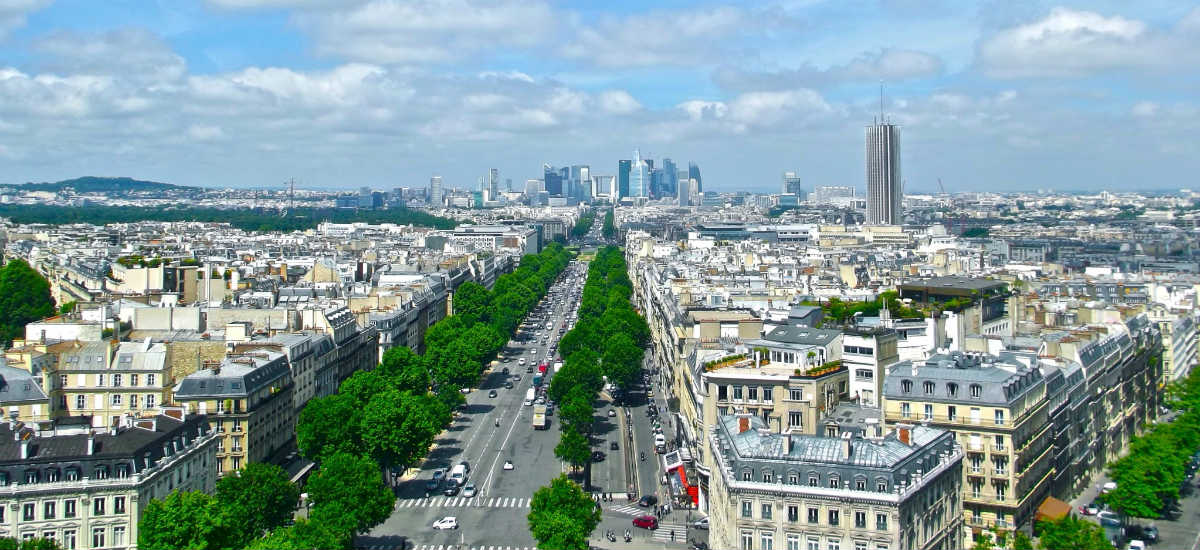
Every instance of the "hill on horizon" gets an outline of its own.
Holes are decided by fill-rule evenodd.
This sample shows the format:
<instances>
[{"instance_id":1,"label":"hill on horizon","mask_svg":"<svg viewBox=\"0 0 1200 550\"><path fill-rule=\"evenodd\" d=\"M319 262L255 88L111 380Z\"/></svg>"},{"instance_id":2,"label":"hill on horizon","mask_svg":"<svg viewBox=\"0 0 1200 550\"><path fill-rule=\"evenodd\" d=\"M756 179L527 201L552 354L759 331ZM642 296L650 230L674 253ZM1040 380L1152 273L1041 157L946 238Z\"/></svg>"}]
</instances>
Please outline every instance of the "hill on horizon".
<instances>
[{"instance_id":1,"label":"hill on horizon","mask_svg":"<svg viewBox=\"0 0 1200 550\"><path fill-rule=\"evenodd\" d=\"M70 187L81 193L116 193L150 191L189 190L198 190L202 188L135 179L128 177L107 177L85 176L56 182L43 182L39 183L29 182L22 184L5 184L4 187L10 187L22 190L58 192Z\"/></svg>"}]
</instances>

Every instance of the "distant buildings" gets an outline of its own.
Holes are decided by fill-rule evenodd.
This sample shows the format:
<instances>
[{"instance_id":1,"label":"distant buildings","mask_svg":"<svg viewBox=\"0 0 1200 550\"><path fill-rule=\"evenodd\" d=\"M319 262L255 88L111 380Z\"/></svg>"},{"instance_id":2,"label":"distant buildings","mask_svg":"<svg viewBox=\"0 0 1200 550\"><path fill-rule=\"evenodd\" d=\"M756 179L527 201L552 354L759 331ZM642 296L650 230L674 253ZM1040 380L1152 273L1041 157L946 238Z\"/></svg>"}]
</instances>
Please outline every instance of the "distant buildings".
<instances>
[{"instance_id":1,"label":"distant buildings","mask_svg":"<svg viewBox=\"0 0 1200 550\"><path fill-rule=\"evenodd\" d=\"M902 199L903 195L900 159L900 137L899 126L882 121L866 127L865 154L865 164L867 195L867 224L893 225L902 223Z\"/></svg>"},{"instance_id":2,"label":"distant buildings","mask_svg":"<svg viewBox=\"0 0 1200 550\"><path fill-rule=\"evenodd\" d=\"M430 182L430 188L429 201L431 205L439 206L444 204L442 182L441 176L432 176Z\"/></svg>"},{"instance_id":3,"label":"distant buildings","mask_svg":"<svg viewBox=\"0 0 1200 550\"><path fill-rule=\"evenodd\" d=\"M629 177L629 192L628 196L634 198L645 198L649 196L651 165L649 160L641 158L640 151L635 149Z\"/></svg>"},{"instance_id":4,"label":"distant buildings","mask_svg":"<svg viewBox=\"0 0 1200 550\"><path fill-rule=\"evenodd\" d=\"M617 183L617 189L613 199L614 203L621 198L630 196L630 180L633 161L629 160L618 160Z\"/></svg>"},{"instance_id":5,"label":"distant buildings","mask_svg":"<svg viewBox=\"0 0 1200 550\"><path fill-rule=\"evenodd\" d=\"M796 172L784 172L781 193L785 195L791 195L796 197L798 201L804 201L807 197L807 193L801 188L801 181Z\"/></svg>"}]
</instances>

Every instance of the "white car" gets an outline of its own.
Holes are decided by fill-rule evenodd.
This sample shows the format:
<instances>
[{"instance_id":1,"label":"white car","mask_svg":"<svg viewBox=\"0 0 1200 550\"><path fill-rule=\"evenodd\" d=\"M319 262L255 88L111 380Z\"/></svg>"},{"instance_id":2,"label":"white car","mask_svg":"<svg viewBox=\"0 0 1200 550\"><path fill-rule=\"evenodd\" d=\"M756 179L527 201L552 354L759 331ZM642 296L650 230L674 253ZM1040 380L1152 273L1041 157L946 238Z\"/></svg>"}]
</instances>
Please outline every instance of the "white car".
<instances>
[{"instance_id":1,"label":"white car","mask_svg":"<svg viewBox=\"0 0 1200 550\"><path fill-rule=\"evenodd\" d=\"M503 470L514 470L515 466L512 461L508 460L506 460L503 466Z\"/></svg>"},{"instance_id":2,"label":"white car","mask_svg":"<svg viewBox=\"0 0 1200 550\"><path fill-rule=\"evenodd\" d=\"M456 517L447 516L433 523L433 528L439 530L444 530L457 529L459 526Z\"/></svg>"},{"instance_id":3,"label":"white car","mask_svg":"<svg viewBox=\"0 0 1200 550\"><path fill-rule=\"evenodd\" d=\"M464 497L468 497L468 498L476 496L477 490L473 483L468 483L464 488L462 493Z\"/></svg>"},{"instance_id":4,"label":"white car","mask_svg":"<svg viewBox=\"0 0 1200 550\"><path fill-rule=\"evenodd\" d=\"M707 517L703 517L694 521L691 526L696 529L709 530L709 520Z\"/></svg>"}]
</instances>

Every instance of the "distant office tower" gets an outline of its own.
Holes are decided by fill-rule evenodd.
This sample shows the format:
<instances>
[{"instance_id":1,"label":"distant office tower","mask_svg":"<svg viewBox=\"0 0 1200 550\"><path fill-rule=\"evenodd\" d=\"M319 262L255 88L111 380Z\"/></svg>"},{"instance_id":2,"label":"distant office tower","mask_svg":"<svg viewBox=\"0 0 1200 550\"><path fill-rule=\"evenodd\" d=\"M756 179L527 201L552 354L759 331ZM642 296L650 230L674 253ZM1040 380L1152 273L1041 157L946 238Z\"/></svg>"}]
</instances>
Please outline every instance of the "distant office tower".
<instances>
[{"instance_id":1,"label":"distant office tower","mask_svg":"<svg viewBox=\"0 0 1200 550\"><path fill-rule=\"evenodd\" d=\"M593 175L591 178L591 196L594 198L612 198L613 194L616 189L616 177L612 175Z\"/></svg>"},{"instance_id":2,"label":"distant office tower","mask_svg":"<svg viewBox=\"0 0 1200 550\"><path fill-rule=\"evenodd\" d=\"M807 193L801 188L801 181L796 172L785 172L783 176L783 184L782 193L786 195L795 195L797 203L798 202L807 200Z\"/></svg>"},{"instance_id":3,"label":"distant office tower","mask_svg":"<svg viewBox=\"0 0 1200 550\"><path fill-rule=\"evenodd\" d=\"M543 187L544 183L543 180L537 179L527 179L524 192L527 198L534 200L539 193L543 191Z\"/></svg>"},{"instance_id":4,"label":"distant office tower","mask_svg":"<svg viewBox=\"0 0 1200 550\"><path fill-rule=\"evenodd\" d=\"M439 206L443 204L442 178L439 176L432 176L430 182L430 204Z\"/></svg>"},{"instance_id":5,"label":"distant office tower","mask_svg":"<svg viewBox=\"0 0 1200 550\"><path fill-rule=\"evenodd\" d=\"M866 128L865 151L865 166L867 190L867 210L866 223L871 224L895 225L902 223L901 203L902 199L899 127L883 120Z\"/></svg>"},{"instance_id":6,"label":"distant office tower","mask_svg":"<svg viewBox=\"0 0 1200 550\"><path fill-rule=\"evenodd\" d=\"M587 201L591 196L591 181L590 166L586 165L573 165L571 168L572 194L571 196L581 201Z\"/></svg>"},{"instance_id":7,"label":"distant office tower","mask_svg":"<svg viewBox=\"0 0 1200 550\"><path fill-rule=\"evenodd\" d=\"M855 196L855 192L854 188L846 186L823 186L814 188L813 198L814 202L824 204L837 202L837 199L850 199Z\"/></svg>"},{"instance_id":8,"label":"distant office tower","mask_svg":"<svg viewBox=\"0 0 1200 550\"><path fill-rule=\"evenodd\" d=\"M678 176L677 172L677 168L674 162L669 158L662 159L662 176L663 196L675 195L677 191Z\"/></svg>"},{"instance_id":9,"label":"distant office tower","mask_svg":"<svg viewBox=\"0 0 1200 550\"><path fill-rule=\"evenodd\" d=\"M544 175L543 180L544 183L543 187L549 196L562 196L563 186L563 179L559 171L549 164L543 164L543 171Z\"/></svg>"},{"instance_id":10,"label":"distant office tower","mask_svg":"<svg viewBox=\"0 0 1200 550\"><path fill-rule=\"evenodd\" d=\"M513 180L510 178L506 178L506 183L508 192L509 191L513 191Z\"/></svg>"},{"instance_id":11,"label":"distant office tower","mask_svg":"<svg viewBox=\"0 0 1200 550\"><path fill-rule=\"evenodd\" d=\"M680 180L677 186L677 192L676 194L679 206L691 206L691 197L692 199L690 180Z\"/></svg>"},{"instance_id":12,"label":"distant office tower","mask_svg":"<svg viewBox=\"0 0 1200 550\"><path fill-rule=\"evenodd\" d=\"M629 196L630 181L630 177L632 169L632 160L618 160L618 167L617 180L618 188L612 198L615 204L621 198Z\"/></svg>"},{"instance_id":13,"label":"distant office tower","mask_svg":"<svg viewBox=\"0 0 1200 550\"><path fill-rule=\"evenodd\" d=\"M693 162L689 162L688 173L688 178L696 181L697 188L701 194L703 192L703 188L702 181L699 168L697 164Z\"/></svg>"},{"instance_id":14,"label":"distant office tower","mask_svg":"<svg viewBox=\"0 0 1200 550\"><path fill-rule=\"evenodd\" d=\"M493 168L489 170L488 179L488 200L495 201L499 199L499 176L498 169ZM511 187L511 180L509 180L510 189Z\"/></svg>"},{"instance_id":15,"label":"distant office tower","mask_svg":"<svg viewBox=\"0 0 1200 550\"><path fill-rule=\"evenodd\" d=\"M650 182L650 163L640 157L640 150L635 149L629 177L629 196L634 197L648 197Z\"/></svg>"}]
</instances>

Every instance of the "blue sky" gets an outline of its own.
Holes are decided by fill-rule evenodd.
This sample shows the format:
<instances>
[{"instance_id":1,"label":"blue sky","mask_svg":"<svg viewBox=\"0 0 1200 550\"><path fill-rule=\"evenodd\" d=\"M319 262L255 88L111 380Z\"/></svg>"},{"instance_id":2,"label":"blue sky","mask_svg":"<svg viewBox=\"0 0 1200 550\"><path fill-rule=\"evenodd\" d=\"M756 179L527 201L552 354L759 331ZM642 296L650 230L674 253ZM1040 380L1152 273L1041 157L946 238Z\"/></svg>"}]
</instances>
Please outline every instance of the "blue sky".
<instances>
[{"instance_id":1,"label":"blue sky","mask_svg":"<svg viewBox=\"0 0 1200 550\"><path fill-rule=\"evenodd\" d=\"M0 182L57 180L82 175L120 175L203 186L272 186L293 177L312 188L422 186L437 173L451 186L468 187L491 166L518 184L540 174L541 164L590 164L594 173L609 173L637 147L650 156L698 162L710 190L777 190L783 170L798 170L806 185L862 185L863 126L879 113L879 83L885 82L885 111L902 126L903 177L910 191L934 190L939 176L950 190L1153 189L1196 187L1191 176L1199 172L1200 7L1183 2L1032 2L925 0L740 2L489 0L0 0Z\"/></svg>"}]
</instances>

